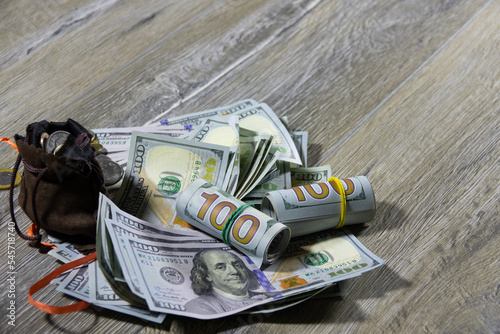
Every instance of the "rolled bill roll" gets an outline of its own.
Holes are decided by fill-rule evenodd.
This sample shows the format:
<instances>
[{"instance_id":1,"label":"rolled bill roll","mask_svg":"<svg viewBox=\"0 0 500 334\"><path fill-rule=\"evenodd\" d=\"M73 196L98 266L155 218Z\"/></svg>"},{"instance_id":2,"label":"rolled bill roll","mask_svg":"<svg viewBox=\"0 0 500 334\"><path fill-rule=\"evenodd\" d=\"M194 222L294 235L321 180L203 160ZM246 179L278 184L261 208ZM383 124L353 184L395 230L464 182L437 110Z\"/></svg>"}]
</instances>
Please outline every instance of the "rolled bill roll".
<instances>
[{"instance_id":1,"label":"rolled bill roll","mask_svg":"<svg viewBox=\"0 0 500 334\"><path fill-rule=\"evenodd\" d=\"M337 227L339 222L341 210L341 199L337 183L329 181L327 182L304 185L296 187L268 192L263 199L261 208L263 212L289 227L293 238L299 236ZM358 176L340 180L345 192L346 200L345 225L368 222L374 218L376 207L373 190L367 178L363 176Z\"/></svg>"},{"instance_id":2,"label":"rolled bill roll","mask_svg":"<svg viewBox=\"0 0 500 334\"><path fill-rule=\"evenodd\" d=\"M259 267L263 264L270 264L276 261L285 250L290 239L290 229L267 215L237 199L233 196L213 186L202 179L198 179L189 185L178 197L176 207L177 217L215 237L221 239L251 258L254 263ZM222 237L227 231L227 237Z\"/></svg>"}]
</instances>

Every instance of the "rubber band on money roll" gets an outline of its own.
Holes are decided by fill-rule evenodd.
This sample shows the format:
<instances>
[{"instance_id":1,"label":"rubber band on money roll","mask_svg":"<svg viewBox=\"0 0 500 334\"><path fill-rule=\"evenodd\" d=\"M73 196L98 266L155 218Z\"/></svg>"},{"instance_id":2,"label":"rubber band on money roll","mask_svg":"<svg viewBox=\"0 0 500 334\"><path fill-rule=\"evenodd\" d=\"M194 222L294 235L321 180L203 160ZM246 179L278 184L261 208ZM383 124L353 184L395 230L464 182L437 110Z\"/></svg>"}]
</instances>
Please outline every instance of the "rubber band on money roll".
<instances>
[{"instance_id":1,"label":"rubber band on money roll","mask_svg":"<svg viewBox=\"0 0 500 334\"><path fill-rule=\"evenodd\" d=\"M346 197L344 188L341 182L338 178L334 177L328 178L328 182L333 182L337 186L338 190L340 196L341 204L340 216L338 224L335 228L336 229L342 228L343 227L345 222L346 208Z\"/></svg>"},{"instance_id":2,"label":"rubber band on money roll","mask_svg":"<svg viewBox=\"0 0 500 334\"><path fill-rule=\"evenodd\" d=\"M232 212L232 213L226 221L223 227L222 232L222 241L226 244L230 246L229 235L232 226L236 220L236 217L248 207L254 207L254 205L250 203L245 203Z\"/></svg>"}]
</instances>

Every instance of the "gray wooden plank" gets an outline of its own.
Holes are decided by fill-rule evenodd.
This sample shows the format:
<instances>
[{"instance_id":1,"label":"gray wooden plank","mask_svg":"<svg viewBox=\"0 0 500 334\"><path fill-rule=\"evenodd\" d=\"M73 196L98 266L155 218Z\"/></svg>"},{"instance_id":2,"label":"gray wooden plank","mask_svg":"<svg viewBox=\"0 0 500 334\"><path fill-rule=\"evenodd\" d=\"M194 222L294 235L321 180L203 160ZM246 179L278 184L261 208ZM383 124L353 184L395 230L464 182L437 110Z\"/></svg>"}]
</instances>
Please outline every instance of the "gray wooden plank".
<instances>
[{"instance_id":1,"label":"gray wooden plank","mask_svg":"<svg viewBox=\"0 0 500 334\"><path fill-rule=\"evenodd\" d=\"M109 6L109 1L93 0L70 1L64 0L45 0L34 2L30 0L19 0L17 1L3 1L0 5L0 29L3 33L0 36L0 70L13 66L19 59L28 57L33 51L52 40L58 38L68 31L73 29L82 24L92 16Z\"/></svg>"},{"instance_id":2,"label":"gray wooden plank","mask_svg":"<svg viewBox=\"0 0 500 334\"><path fill-rule=\"evenodd\" d=\"M204 11L209 9L218 0L207 0L199 2L158 1L124 1L109 0L95 2L76 9L47 25L26 41L15 44L5 51L9 66L0 67L0 82L6 82L0 88L0 114L5 120L0 126L0 133L5 133L13 128L19 131L27 124L50 116L57 110L142 53L161 39L178 29Z\"/></svg>"}]
</instances>

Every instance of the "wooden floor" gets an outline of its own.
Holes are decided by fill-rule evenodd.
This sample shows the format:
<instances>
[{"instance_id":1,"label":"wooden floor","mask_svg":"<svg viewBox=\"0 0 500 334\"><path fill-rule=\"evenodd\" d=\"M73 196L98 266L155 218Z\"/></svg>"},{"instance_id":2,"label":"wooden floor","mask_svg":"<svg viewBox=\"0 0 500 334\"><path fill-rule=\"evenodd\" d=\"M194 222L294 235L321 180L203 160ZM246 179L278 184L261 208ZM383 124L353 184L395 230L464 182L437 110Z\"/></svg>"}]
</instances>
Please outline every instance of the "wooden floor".
<instances>
[{"instance_id":1,"label":"wooden floor","mask_svg":"<svg viewBox=\"0 0 500 334\"><path fill-rule=\"evenodd\" d=\"M309 165L330 164L335 177L366 175L374 187L378 208L375 221L355 230L360 241L387 262L383 267L347 282L347 298L309 301L287 310L263 316L235 316L208 322L169 315L163 325L150 324L126 315L90 308L83 312L51 316L29 305L26 299L30 285L59 265L51 256L39 254L20 239L16 239L16 328L7 325L7 252L0 257L1 285L0 332L31 333L294 333L500 333L500 20L500 0L385 0L363 1L339 0L166 1L110 0L5 0L0 2L0 136L12 138L15 133L23 133L27 124L44 119L60 122L72 117L88 128L142 125L165 117L217 107L248 97L269 104L280 116L287 115L293 129L309 131ZM1 241L6 251L8 214L8 193L0 192ZM36 297L47 303L62 305L75 301L49 287ZM2 168L12 168L16 152L5 144L0 147Z\"/></svg>"}]
</instances>

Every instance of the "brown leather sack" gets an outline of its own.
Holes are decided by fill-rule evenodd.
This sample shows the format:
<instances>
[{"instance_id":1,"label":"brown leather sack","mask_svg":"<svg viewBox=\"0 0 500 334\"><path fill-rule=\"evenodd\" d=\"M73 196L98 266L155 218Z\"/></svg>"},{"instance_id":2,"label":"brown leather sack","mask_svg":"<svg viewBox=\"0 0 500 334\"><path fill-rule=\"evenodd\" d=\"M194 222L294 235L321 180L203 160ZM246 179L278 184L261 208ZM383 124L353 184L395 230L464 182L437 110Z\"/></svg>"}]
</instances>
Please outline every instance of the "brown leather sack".
<instances>
[{"instance_id":1,"label":"brown leather sack","mask_svg":"<svg viewBox=\"0 0 500 334\"><path fill-rule=\"evenodd\" d=\"M42 248L40 229L44 230L50 235L72 243L78 249L82 251L91 251L95 248L96 222L99 192L107 193L104 185L102 171L98 163L95 159L95 152L91 145L91 136L89 132L75 121L68 118L68 122L49 122L45 121L29 124L26 130L26 136L14 135L19 154L14 170L14 175L22 160L24 168L18 199L20 206L33 223L30 235L25 235L18 229L13 210L13 191L11 186L11 215L17 231L22 238L30 241L32 247ZM58 156L44 151L40 139L43 133L51 134L56 131L67 131L70 135L62 148L63 153Z\"/></svg>"}]
</instances>

